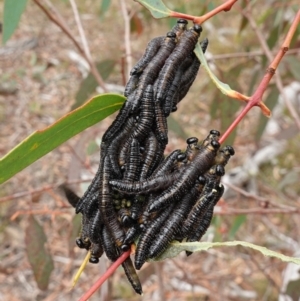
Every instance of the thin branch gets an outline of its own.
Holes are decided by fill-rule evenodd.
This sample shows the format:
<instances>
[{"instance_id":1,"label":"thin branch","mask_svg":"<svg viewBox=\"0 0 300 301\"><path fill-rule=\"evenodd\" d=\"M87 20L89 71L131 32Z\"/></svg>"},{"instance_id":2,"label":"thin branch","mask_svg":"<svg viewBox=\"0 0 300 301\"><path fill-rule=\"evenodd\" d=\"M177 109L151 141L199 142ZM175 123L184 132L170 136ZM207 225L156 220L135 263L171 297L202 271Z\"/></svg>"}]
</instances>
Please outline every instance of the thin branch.
<instances>
[{"instance_id":1,"label":"thin branch","mask_svg":"<svg viewBox=\"0 0 300 301\"><path fill-rule=\"evenodd\" d=\"M20 192L10 195L0 198L0 203L9 201L14 199L21 198L25 197L26 196L44 192L58 188L61 183L60 184L56 184L48 185L38 189L28 190ZM92 181L92 177L91 179L80 179L68 181L64 182L67 184L76 184L86 182L90 182Z\"/></svg>"},{"instance_id":2,"label":"thin branch","mask_svg":"<svg viewBox=\"0 0 300 301\"><path fill-rule=\"evenodd\" d=\"M88 57L92 62L92 59L90 51L88 44L83 28L80 18L76 3L75 4L75 0L69 0L73 10L74 16L78 29L81 39L81 40L86 57Z\"/></svg>"},{"instance_id":3,"label":"thin branch","mask_svg":"<svg viewBox=\"0 0 300 301\"><path fill-rule=\"evenodd\" d=\"M94 284L79 300L80 301L87 301L101 286L114 272L126 259L130 256L131 250L127 250L129 251L123 253L108 269Z\"/></svg>"},{"instance_id":4,"label":"thin branch","mask_svg":"<svg viewBox=\"0 0 300 301\"><path fill-rule=\"evenodd\" d=\"M214 55L210 58L207 58L207 62L209 62L215 60L229 59L244 58L250 58L258 56L262 56L266 54L262 51L254 51L252 52L241 52L222 54L218 55ZM297 54L300 53L300 48L296 48L288 51L287 55ZM277 52L275 53L273 50L272 54L276 54Z\"/></svg>"},{"instance_id":5,"label":"thin branch","mask_svg":"<svg viewBox=\"0 0 300 301\"><path fill-rule=\"evenodd\" d=\"M131 51L130 34L130 19L126 6L126 1L124 0L120 0L120 5L124 21L124 39L125 51L125 55L127 66L127 76L132 68L132 55Z\"/></svg>"},{"instance_id":6,"label":"thin branch","mask_svg":"<svg viewBox=\"0 0 300 301\"><path fill-rule=\"evenodd\" d=\"M252 108L252 107L261 103L263 95L267 88L270 81L274 75L277 67L279 63L283 57L289 47L288 41L290 41L293 33L295 33L295 24L299 24L300 18L300 10L299 10L287 34L287 36L290 38L285 40L280 50L272 62L269 66L266 72L259 85L254 93L250 98L249 101L242 111L225 132L218 142L223 143L231 133L237 126L239 123ZM298 125L298 119L299 121L299 129L300 127L300 120L298 116L295 116L296 112L295 110L292 110L291 113Z\"/></svg>"},{"instance_id":7,"label":"thin branch","mask_svg":"<svg viewBox=\"0 0 300 301\"><path fill-rule=\"evenodd\" d=\"M222 209L218 206L217 206L215 211L214 212L215 215L233 215L246 214L244 215L253 214L259 214L263 215L270 214L299 214L300 212L300 208L286 209L282 208L278 208L266 209L259 207L260 208L240 209L236 209L226 208L226 209L222 207Z\"/></svg>"},{"instance_id":8,"label":"thin branch","mask_svg":"<svg viewBox=\"0 0 300 301\"><path fill-rule=\"evenodd\" d=\"M250 13L246 11L242 11L243 14L248 20L259 41L262 48L270 63L271 63L269 67L271 69L276 70L283 56L288 50L292 37L295 32L297 23L299 23L300 15L300 9L295 19L291 26L284 42L281 49L277 54L275 58L267 44L262 32L258 26ZM275 72L275 82L278 89L286 105L298 128L300 129L300 118L296 110L291 102L287 97L284 91L283 86L282 80L279 74Z\"/></svg>"},{"instance_id":9,"label":"thin branch","mask_svg":"<svg viewBox=\"0 0 300 301\"><path fill-rule=\"evenodd\" d=\"M41 0L33 0L47 16L50 20L60 28L70 39L76 47L80 53L86 60L90 66L91 72L95 78L97 82L106 93L107 91L104 81L99 73L95 64L85 53L84 49L81 46L76 40L72 34L66 23L65 23L63 19L55 9L53 9L53 5L48 0L47 3L51 6L48 10L41 2Z\"/></svg>"},{"instance_id":10,"label":"thin branch","mask_svg":"<svg viewBox=\"0 0 300 301\"><path fill-rule=\"evenodd\" d=\"M238 1L239 0L227 0L227 1L204 15L199 17L172 11L170 12L170 16L176 18L184 18L184 19L193 21L196 24L201 24L203 23L214 16L222 11L224 11L226 12L230 10L234 4L234 3Z\"/></svg>"}]
</instances>

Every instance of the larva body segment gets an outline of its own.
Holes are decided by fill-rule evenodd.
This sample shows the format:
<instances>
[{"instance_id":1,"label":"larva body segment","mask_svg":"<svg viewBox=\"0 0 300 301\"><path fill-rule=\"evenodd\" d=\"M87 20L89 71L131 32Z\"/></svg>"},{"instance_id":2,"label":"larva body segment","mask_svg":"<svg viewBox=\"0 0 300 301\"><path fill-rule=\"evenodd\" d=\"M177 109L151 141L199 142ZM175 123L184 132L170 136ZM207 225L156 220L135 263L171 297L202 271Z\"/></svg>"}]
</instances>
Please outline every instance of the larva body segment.
<instances>
[{"instance_id":1,"label":"larva body segment","mask_svg":"<svg viewBox=\"0 0 300 301\"><path fill-rule=\"evenodd\" d=\"M99 258L101 257L104 252L102 245L102 243L98 243L98 244L93 243L91 246L91 256L89 260L89 262L94 264L99 262Z\"/></svg>"},{"instance_id":2,"label":"larva body segment","mask_svg":"<svg viewBox=\"0 0 300 301\"><path fill-rule=\"evenodd\" d=\"M148 253L150 245L156 243L153 240L156 234L160 229L166 219L167 219L171 212L174 206L172 205L165 210L157 217L154 220L144 227L144 229L139 238L139 240L136 248L135 261L135 266L137 270L139 270L147 259L148 257Z\"/></svg>"},{"instance_id":3,"label":"larva body segment","mask_svg":"<svg viewBox=\"0 0 300 301\"><path fill-rule=\"evenodd\" d=\"M196 55L192 52L187 55L187 56L181 64L177 71L176 70L175 76L172 82L168 91L167 92L165 100L162 101L163 108L164 114L165 116L169 116L169 115L172 111L174 101L174 97L176 98L177 93L179 93L180 83L181 83L184 72L189 68L192 63L195 56Z\"/></svg>"},{"instance_id":4,"label":"larva body segment","mask_svg":"<svg viewBox=\"0 0 300 301\"><path fill-rule=\"evenodd\" d=\"M177 181L170 187L164 191L153 201L149 207L149 212L157 211L171 202L179 200L182 196L185 193L192 187L199 175L203 174L212 166L215 157L220 145L218 141L212 139L211 143L202 148L197 154L194 159L193 163L189 165L181 172L179 177Z\"/></svg>"},{"instance_id":5,"label":"larva body segment","mask_svg":"<svg viewBox=\"0 0 300 301\"><path fill-rule=\"evenodd\" d=\"M111 234L114 238L116 246L120 247L123 243L125 235L124 231L117 219L114 209L111 189L109 183L110 178L111 174L111 167L108 155L103 159L103 171L101 187L99 205L100 210L104 225L105 225Z\"/></svg>"},{"instance_id":6,"label":"larva body segment","mask_svg":"<svg viewBox=\"0 0 300 301\"><path fill-rule=\"evenodd\" d=\"M108 148L108 152L107 155L109 156L111 167L112 165L112 170L115 178L122 178L122 174L120 169L119 160L119 151L122 146L130 135L131 132L134 126L134 119L135 118L131 117L127 119L126 123L125 123L122 131L117 135Z\"/></svg>"},{"instance_id":7,"label":"larva body segment","mask_svg":"<svg viewBox=\"0 0 300 301\"><path fill-rule=\"evenodd\" d=\"M124 96L127 97L134 92L137 87L140 76L141 75L135 74L133 76L132 74L128 81L125 87L124 92Z\"/></svg>"},{"instance_id":8,"label":"larva body segment","mask_svg":"<svg viewBox=\"0 0 300 301\"><path fill-rule=\"evenodd\" d=\"M198 197L201 192L201 188L200 190L198 186L192 188L191 191L182 198L181 202L177 203L175 207L171 213L169 218L165 220L163 225L158 233L154 239L154 243L150 246L149 253L149 257L152 258L156 257L160 254L166 249L168 245L180 231L182 221L185 219L190 209L194 202Z\"/></svg>"},{"instance_id":9,"label":"larva body segment","mask_svg":"<svg viewBox=\"0 0 300 301\"><path fill-rule=\"evenodd\" d=\"M89 236L92 243L99 244L101 241L101 233L102 221L101 214L99 209L98 208L95 214L94 213L94 218L92 218L89 226Z\"/></svg>"},{"instance_id":10,"label":"larva body segment","mask_svg":"<svg viewBox=\"0 0 300 301\"><path fill-rule=\"evenodd\" d=\"M187 236L187 240L188 242L192 242L199 241L206 232L212 220L214 207L220 199L224 192L224 186L222 185L217 185L216 190L217 191L211 203L212 203L197 224L193 226L193 229L189 232ZM192 252L186 252L187 257L188 256L192 254Z\"/></svg>"},{"instance_id":11,"label":"larva body segment","mask_svg":"<svg viewBox=\"0 0 300 301\"><path fill-rule=\"evenodd\" d=\"M159 102L155 102L154 104L155 116L155 127L156 131L155 131L157 139L161 142L166 145L168 142L168 133L167 120L162 108L161 104Z\"/></svg>"},{"instance_id":12,"label":"larva body segment","mask_svg":"<svg viewBox=\"0 0 300 301\"><path fill-rule=\"evenodd\" d=\"M179 174L170 174L162 176L149 179L151 180L146 179L142 181L131 182L127 181L119 180L112 180L109 182L112 187L116 190L127 194L144 194L149 192L149 191L153 192L164 189L165 188L169 186L175 181L179 178Z\"/></svg>"},{"instance_id":13,"label":"larva body segment","mask_svg":"<svg viewBox=\"0 0 300 301\"><path fill-rule=\"evenodd\" d=\"M195 24L191 29L187 30L182 34L179 42L175 48L166 61L158 77L158 81L156 95L155 97L156 101L162 102L166 97L167 92L169 89L175 76L177 70L179 69L181 62L183 62L186 56L193 51L200 35L200 33L202 30L201 26Z\"/></svg>"},{"instance_id":14,"label":"larva body segment","mask_svg":"<svg viewBox=\"0 0 300 301\"><path fill-rule=\"evenodd\" d=\"M175 168L175 162L177 161L177 157L181 152L181 150L174 150L169 156L165 158L163 162L156 168L149 179L162 176L167 173L172 173Z\"/></svg>"},{"instance_id":15,"label":"larva body segment","mask_svg":"<svg viewBox=\"0 0 300 301\"><path fill-rule=\"evenodd\" d=\"M132 69L130 73L131 75L132 76L141 73L153 58L157 53L163 42L165 38L164 36L160 36L151 40L146 47L146 49L142 57L136 64Z\"/></svg>"},{"instance_id":16,"label":"larva body segment","mask_svg":"<svg viewBox=\"0 0 300 301\"><path fill-rule=\"evenodd\" d=\"M157 139L153 132L151 131L146 141L145 146L145 154L143 162L141 168L140 177L139 175L139 180L142 180L148 178L157 164L156 156L159 146Z\"/></svg>"},{"instance_id":17,"label":"larva body segment","mask_svg":"<svg viewBox=\"0 0 300 301\"><path fill-rule=\"evenodd\" d=\"M136 293L140 294L141 295L143 294L142 287L139 279L130 257L128 257L122 264L122 266L124 270L128 280L132 286Z\"/></svg>"},{"instance_id":18,"label":"larva body segment","mask_svg":"<svg viewBox=\"0 0 300 301\"><path fill-rule=\"evenodd\" d=\"M115 261L117 260L119 256L119 252L115 245L114 241L110 233L105 225L102 229L101 235L102 245L103 243L103 248L108 259L114 262Z\"/></svg>"},{"instance_id":19,"label":"larva body segment","mask_svg":"<svg viewBox=\"0 0 300 301\"><path fill-rule=\"evenodd\" d=\"M140 169L140 145L137 139L133 138L131 142L130 149L130 153L129 157L128 164L125 165L125 170L124 174L123 179L127 181L134 181L138 180Z\"/></svg>"},{"instance_id":20,"label":"larva body segment","mask_svg":"<svg viewBox=\"0 0 300 301\"><path fill-rule=\"evenodd\" d=\"M119 112L119 113L116 118L106 131L102 138L101 148L102 152L101 156L102 158L106 155L107 149L107 148L121 129L126 121L130 113L132 108L132 104L127 100L123 105Z\"/></svg>"},{"instance_id":21,"label":"larva body segment","mask_svg":"<svg viewBox=\"0 0 300 301\"><path fill-rule=\"evenodd\" d=\"M143 97L141 103L141 110L138 122L136 128L134 129L133 136L136 139L140 142L141 142L148 136L152 126L154 116L153 105L153 87L152 85L148 85L145 90L143 94Z\"/></svg>"},{"instance_id":22,"label":"larva body segment","mask_svg":"<svg viewBox=\"0 0 300 301\"><path fill-rule=\"evenodd\" d=\"M144 91L148 85L153 85L165 61L176 46L177 38L175 33L169 32L163 42L158 52L152 59L144 70L141 76L139 81L138 86L135 91L135 93L130 94L127 100L132 104L132 111L135 112L139 106L141 100L143 95Z\"/></svg>"}]
</instances>

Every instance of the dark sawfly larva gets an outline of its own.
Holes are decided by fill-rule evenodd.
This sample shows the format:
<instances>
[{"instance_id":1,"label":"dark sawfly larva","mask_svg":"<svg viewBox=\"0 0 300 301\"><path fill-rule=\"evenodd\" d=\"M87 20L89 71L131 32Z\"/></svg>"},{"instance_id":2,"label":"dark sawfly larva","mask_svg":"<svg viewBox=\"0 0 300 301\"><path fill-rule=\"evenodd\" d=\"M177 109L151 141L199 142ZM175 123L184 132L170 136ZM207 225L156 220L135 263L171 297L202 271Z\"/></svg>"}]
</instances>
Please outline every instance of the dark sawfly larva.
<instances>
[{"instance_id":1,"label":"dark sawfly larva","mask_svg":"<svg viewBox=\"0 0 300 301\"><path fill-rule=\"evenodd\" d=\"M142 142L148 135L151 129L153 121L154 116L153 105L153 87L152 85L148 85L145 89L143 93L143 97L142 97L140 110L141 110L139 117L138 123L137 124L132 135L136 139L140 142Z\"/></svg>"},{"instance_id":2,"label":"dark sawfly larva","mask_svg":"<svg viewBox=\"0 0 300 301\"><path fill-rule=\"evenodd\" d=\"M70 188L65 184L63 184L59 186L58 189L62 191L67 199L70 205L74 208L76 208L76 206L78 203L80 199L80 197Z\"/></svg>"},{"instance_id":3,"label":"dark sawfly larva","mask_svg":"<svg viewBox=\"0 0 300 301\"><path fill-rule=\"evenodd\" d=\"M124 270L128 280L132 286L135 292L141 295L143 294L142 287L139 279L130 257L128 257L122 264L122 266Z\"/></svg>"},{"instance_id":4,"label":"dark sawfly larva","mask_svg":"<svg viewBox=\"0 0 300 301\"><path fill-rule=\"evenodd\" d=\"M184 72L189 68L192 63L195 56L196 55L192 52L187 55L187 56L181 64L177 71L176 72L173 80L168 91L167 92L165 99L161 101L161 102L163 106L163 111L165 116L169 116L172 111L173 105L173 103L175 103L174 99L179 91L180 86Z\"/></svg>"},{"instance_id":5,"label":"dark sawfly larva","mask_svg":"<svg viewBox=\"0 0 300 301\"><path fill-rule=\"evenodd\" d=\"M188 234L187 239L188 242L192 242L199 241L206 232L208 228L210 225L213 215L214 206L215 206L223 194L224 190L224 186L222 185L218 185L216 190L217 192L213 199L212 204L200 220L200 221L196 227L194 226L192 231ZM187 251L185 255L189 256L193 253Z\"/></svg>"},{"instance_id":6,"label":"dark sawfly larva","mask_svg":"<svg viewBox=\"0 0 300 301\"><path fill-rule=\"evenodd\" d=\"M178 91L178 95L176 99L176 103L174 100L173 105L173 106L178 104L186 95L194 81L198 73L201 64L200 63L199 59L194 55L193 60L190 67L186 69L182 76L180 87ZM203 52L204 54L206 50L208 45L208 39L204 39L200 44Z\"/></svg>"},{"instance_id":7,"label":"dark sawfly larva","mask_svg":"<svg viewBox=\"0 0 300 301\"><path fill-rule=\"evenodd\" d=\"M114 209L113 204L112 192L109 183L110 178L111 174L111 167L108 156L106 156L103 161L103 171L101 187L100 194L99 206L104 225L105 225L113 237L116 245L118 247L122 246L125 235L124 231L117 219Z\"/></svg>"},{"instance_id":8,"label":"dark sawfly larva","mask_svg":"<svg viewBox=\"0 0 300 301\"><path fill-rule=\"evenodd\" d=\"M159 102L155 102L154 104L155 116L155 129L156 129L155 133L158 140L163 143L166 144L168 143L168 131L167 120L162 108L161 104Z\"/></svg>"},{"instance_id":9,"label":"dark sawfly larva","mask_svg":"<svg viewBox=\"0 0 300 301\"><path fill-rule=\"evenodd\" d=\"M154 57L157 53L163 42L165 38L164 36L160 36L155 38L150 41L146 47L146 49L142 57L133 68L129 74L133 75L141 73ZM179 38L183 31L185 31L188 23L185 19L178 19L176 24L172 29L171 31L176 34L177 38Z\"/></svg>"},{"instance_id":10,"label":"dark sawfly larva","mask_svg":"<svg viewBox=\"0 0 300 301\"><path fill-rule=\"evenodd\" d=\"M199 200L198 200L190 211L187 217L182 226L182 232L184 235L188 235L193 227L193 225L197 224L197 221L202 219L204 215L213 202L216 194L217 194L221 176L225 173L223 165L214 165L205 175L205 180L206 182Z\"/></svg>"},{"instance_id":11,"label":"dark sawfly larva","mask_svg":"<svg viewBox=\"0 0 300 301\"><path fill-rule=\"evenodd\" d=\"M163 175L168 173L169 174L173 172L175 168L175 164L177 160L178 155L181 153L181 150L175 150L165 158L163 162L156 168L149 179L149 180L155 177L158 177L163 176Z\"/></svg>"},{"instance_id":12,"label":"dark sawfly larva","mask_svg":"<svg viewBox=\"0 0 300 301\"><path fill-rule=\"evenodd\" d=\"M164 100L176 73L180 66L180 63L183 62L187 55L194 49L200 35L202 28L200 25L195 25L190 29L185 31L182 35L179 42L175 48L166 61L160 73L159 72L158 80L157 89L155 97L156 101L162 102Z\"/></svg>"},{"instance_id":13,"label":"dark sawfly larva","mask_svg":"<svg viewBox=\"0 0 300 301\"><path fill-rule=\"evenodd\" d=\"M151 40L146 47L146 48L145 52L142 57L136 64L132 69L130 73L131 75L132 76L141 73L156 54L161 46L165 38L164 36L160 36Z\"/></svg>"},{"instance_id":14,"label":"dark sawfly larva","mask_svg":"<svg viewBox=\"0 0 300 301\"><path fill-rule=\"evenodd\" d=\"M117 135L108 148L108 154L112 168L113 173L115 178L122 178L122 175L119 163L119 151L122 146L130 135L132 130L134 126L134 119L133 117L129 117L123 126L123 130Z\"/></svg>"},{"instance_id":15,"label":"dark sawfly larva","mask_svg":"<svg viewBox=\"0 0 300 301\"><path fill-rule=\"evenodd\" d=\"M157 211L171 202L177 201L192 187L199 175L203 174L212 166L215 157L220 146L219 142L217 140L213 140L199 151L195 157L192 163L186 166L180 174L179 179L170 187L161 193L151 204L149 208L149 212Z\"/></svg>"},{"instance_id":16,"label":"dark sawfly larva","mask_svg":"<svg viewBox=\"0 0 300 301\"><path fill-rule=\"evenodd\" d=\"M132 75L129 79L125 87L124 92L124 96L127 97L134 92L137 87L140 75L134 74L136 75Z\"/></svg>"},{"instance_id":17,"label":"dark sawfly larva","mask_svg":"<svg viewBox=\"0 0 300 301\"><path fill-rule=\"evenodd\" d=\"M145 90L148 85L153 85L165 61L176 46L177 39L176 34L172 32L168 32L165 39L157 53L149 63L140 77L138 85L134 93L130 94L126 100L132 105L132 111L135 112L139 106Z\"/></svg>"},{"instance_id":18,"label":"dark sawfly larva","mask_svg":"<svg viewBox=\"0 0 300 301\"><path fill-rule=\"evenodd\" d=\"M115 261L117 260L119 256L119 252L115 245L114 240L111 235L110 232L106 226L105 225L102 229L101 234L101 239L103 246L104 251L108 259L114 262Z\"/></svg>"},{"instance_id":19,"label":"dark sawfly larva","mask_svg":"<svg viewBox=\"0 0 300 301\"><path fill-rule=\"evenodd\" d=\"M203 186L203 183L197 185L190 190L190 192L185 195L179 203L177 203L175 207L171 213L168 219L166 219L164 223L155 237L152 243L148 252L150 258L155 258L164 251L165 251L169 244L180 231L182 222L186 217L193 204L200 194Z\"/></svg>"},{"instance_id":20,"label":"dark sawfly larva","mask_svg":"<svg viewBox=\"0 0 300 301\"><path fill-rule=\"evenodd\" d=\"M157 177L151 178L150 180L146 179L142 181L138 181L132 182L120 180L110 180L109 182L112 187L116 190L127 194L144 194L149 192L153 192L164 189L169 186L175 181L179 178L179 174L166 174L168 175L164 175Z\"/></svg>"},{"instance_id":21,"label":"dark sawfly larva","mask_svg":"<svg viewBox=\"0 0 300 301\"><path fill-rule=\"evenodd\" d=\"M128 227L132 226L133 222L133 219L131 217L131 210L128 208L122 208L118 210L118 218L122 226L123 225L124 227ZM125 240L124 243L125 245Z\"/></svg>"},{"instance_id":22,"label":"dark sawfly larva","mask_svg":"<svg viewBox=\"0 0 300 301\"><path fill-rule=\"evenodd\" d=\"M159 147L159 145L156 137L152 131L151 131L145 143L145 147L144 154L143 162L141 166L141 170L139 178L139 180L142 180L148 178L151 174L154 168L156 168L158 162L157 161L157 157L156 155L158 151Z\"/></svg>"},{"instance_id":23,"label":"dark sawfly larva","mask_svg":"<svg viewBox=\"0 0 300 301\"><path fill-rule=\"evenodd\" d=\"M91 263L95 264L99 262L99 259L102 255L104 251L102 245L102 243L97 243L99 244L92 243L91 248L91 255L89 261Z\"/></svg>"},{"instance_id":24,"label":"dark sawfly larva","mask_svg":"<svg viewBox=\"0 0 300 301\"><path fill-rule=\"evenodd\" d=\"M125 170L124 172L123 179L127 181L133 181L138 180L140 171L140 145L137 139L133 138L131 142L130 148L130 152L128 162L125 166Z\"/></svg>"},{"instance_id":25,"label":"dark sawfly larva","mask_svg":"<svg viewBox=\"0 0 300 301\"><path fill-rule=\"evenodd\" d=\"M94 217L90 220L89 231L89 236L92 243L99 244L101 241L101 228L103 223L102 222L101 214L99 209L97 209L95 215L94 213Z\"/></svg>"},{"instance_id":26,"label":"dark sawfly larva","mask_svg":"<svg viewBox=\"0 0 300 301\"><path fill-rule=\"evenodd\" d=\"M102 158L106 155L107 149L110 144L114 139L117 134L118 134L126 121L130 113L132 108L132 104L128 101L125 101L116 118L106 131L102 138L101 147L101 154Z\"/></svg>"},{"instance_id":27,"label":"dark sawfly larva","mask_svg":"<svg viewBox=\"0 0 300 301\"><path fill-rule=\"evenodd\" d=\"M165 221L169 216L174 206L174 204L172 204L151 222L147 225L144 227L143 231L140 236L137 244L135 258L135 266L137 270L139 270L147 259L148 259L148 253L150 245L153 244L153 237L154 239L156 233L158 232Z\"/></svg>"}]
</instances>

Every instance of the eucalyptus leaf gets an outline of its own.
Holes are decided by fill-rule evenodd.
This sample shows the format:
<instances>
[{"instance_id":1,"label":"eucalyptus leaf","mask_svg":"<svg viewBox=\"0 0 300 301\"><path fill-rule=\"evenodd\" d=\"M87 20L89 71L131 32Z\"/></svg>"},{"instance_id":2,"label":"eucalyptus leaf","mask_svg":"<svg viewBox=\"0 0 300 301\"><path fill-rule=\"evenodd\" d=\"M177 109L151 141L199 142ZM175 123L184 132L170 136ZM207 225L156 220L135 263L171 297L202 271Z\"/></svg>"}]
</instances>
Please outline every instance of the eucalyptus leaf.
<instances>
[{"instance_id":1,"label":"eucalyptus leaf","mask_svg":"<svg viewBox=\"0 0 300 301\"><path fill-rule=\"evenodd\" d=\"M210 250L208 249L218 247L223 247L241 246L253 249L260 252L265 256L277 258L284 262L288 262L293 263L300 265L300 258L296 258L284 255L274 251L267 249L267 248L243 241L231 241L229 242L189 242L183 243L175 242L171 243L166 251L162 255L155 259L155 261L160 261L169 258L177 257L176 256L183 251L197 252Z\"/></svg>"},{"instance_id":2,"label":"eucalyptus leaf","mask_svg":"<svg viewBox=\"0 0 300 301\"><path fill-rule=\"evenodd\" d=\"M0 184L4 182L25 168L63 143L77 134L102 120L116 111L121 107L125 99L123 96L115 94L104 94L93 98L82 106L67 114L51 125L44 129L36 131L25 139L0 160Z\"/></svg>"}]
</instances>

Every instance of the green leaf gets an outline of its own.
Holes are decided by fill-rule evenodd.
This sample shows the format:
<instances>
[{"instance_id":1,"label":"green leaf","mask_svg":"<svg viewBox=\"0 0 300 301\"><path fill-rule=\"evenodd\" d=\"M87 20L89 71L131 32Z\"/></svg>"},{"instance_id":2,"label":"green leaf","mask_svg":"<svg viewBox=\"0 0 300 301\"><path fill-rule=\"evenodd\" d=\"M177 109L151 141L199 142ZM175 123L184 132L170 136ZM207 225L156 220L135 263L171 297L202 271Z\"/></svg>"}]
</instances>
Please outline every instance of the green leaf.
<instances>
[{"instance_id":1,"label":"green leaf","mask_svg":"<svg viewBox=\"0 0 300 301\"><path fill-rule=\"evenodd\" d=\"M167 8L163 2L164 1L158 0L134 0L139 3L148 9L153 17L158 19L161 18L170 17L172 12L171 10Z\"/></svg>"},{"instance_id":2,"label":"green leaf","mask_svg":"<svg viewBox=\"0 0 300 301\"><path fill-rule=\"evenodd\" d=\"M103 0L101 1L100 10L100 16L102 17L106 12L109 8L111 4L111 1L109 0Z\"/></svg>"},{"instance_id":3,"label":"green leaf","mask_svg":"<svg viewBox=\"0 0 300 301\"><path fill-rule=\"evenodd\" d=\"M247 216L245 215L239 215L235 217L233 223L229 232L229 239L233 239L240 228L246 221L247 220Z\"/></svg>"},{"instance_id":4,"label":"green leaf","mask_svg":"<svg viewBox=\"0 0 300 301\"><path fill-rule=\"evenodd\" d=\"M260 246L250 243L242 241L231 241L229 242L195 242L181 243L175 242L171 243L167 250L159 257L154 260L157 261L164 260L164 259L176 257L180 252L185 251L195 252L206 251L211 248L218 247L222 247L229 246L229 247L241 245L241 246L253 249L261 253L266 256L278 258L284 262L289 262L294 263L300 265L300 258L296 258L287 256Z\"/></svg>"},{"instance_id":5,"label":"green leaf","mask_svg":"<svg viewBox=\"0 0 300 301\"><path fill-rule=\"evenodd\" d=\"M6 0L4 1L3 20L3 35L2 40L4 45L7 42L14 32L17 27L20 20L22 14L26 6L27 0L22 0L14 1L10 0Z\"/></svg>"},{"instance_id":6,"label":"green leaf","mask_svg":"<svg viewBox=\"0 0 300 301\"><path fill-rule=\"evenodd\" d=\"M34 275L36 281L38 286L42 290L46 290L48 286L51 273L54 268L53 261L51 255L47 251L44 246L47 240L46 236L42 227L31 214L29 218L29 223L26 229L25 235L26 251L30 265L31 265Z\"/></svg>"},{"instance_id":7,"label":"green leaf","mask_svg":"<svg viewBox=\"0 0 300 301\"><path fill-rule=\"evenodd\" d=\"M89 127L99 122L119 109L122 105L125 99L123 96L115 94L104 94L93 98L84 105L73 111L67 114L54 123L43 130L36 131L24 140L0 160L0 184L4 182L17 173L57 147L58 146L72 137Z\"/></svg>"},{"instance_id":8,"label":"green leaf","mask_svg":"<svg viewBox=\"0 0 300 301\"><path fill-rule=\"evenodd\" d=\"M75 98L75 102L72 107L72 111L73 110L81 105L87 100L91 97L95 90L98 85L98 83L92 73L88 73L90 74L83 80L77 93ZM106 80L109 76L113 70L115 65L115 61L111 60L103 60L105 61L98 62L96 65L98 71L103 79L104 80Z\"/></svg>"},{"instance_id":9,"label":"green leaf","mask_svg":"<svg viewBox=\"0 0 300 301\"><path fill-rule=\"evenodd\" d=\"M196 55L200 61L202 66L206 71L211 79L217 87L223 94L228 95L229 91L233 91L228 84L221 82L213 73L210 69L207 62L199 42L197 44L194 51Z\"/></svg>"},{"instance_id":10,"label":"green leaf","mask_svg":"<svg viewBox=\"0 0 300 301\"><path fill-rule=\"evenodd\" d=\"M180 137L187 140L188 136L181 125L179 124L177 120L175 120L173 116L170 115L167 119L168 126L169 130L173 131L176 134Z\"/></svg>"}]
</instances>

